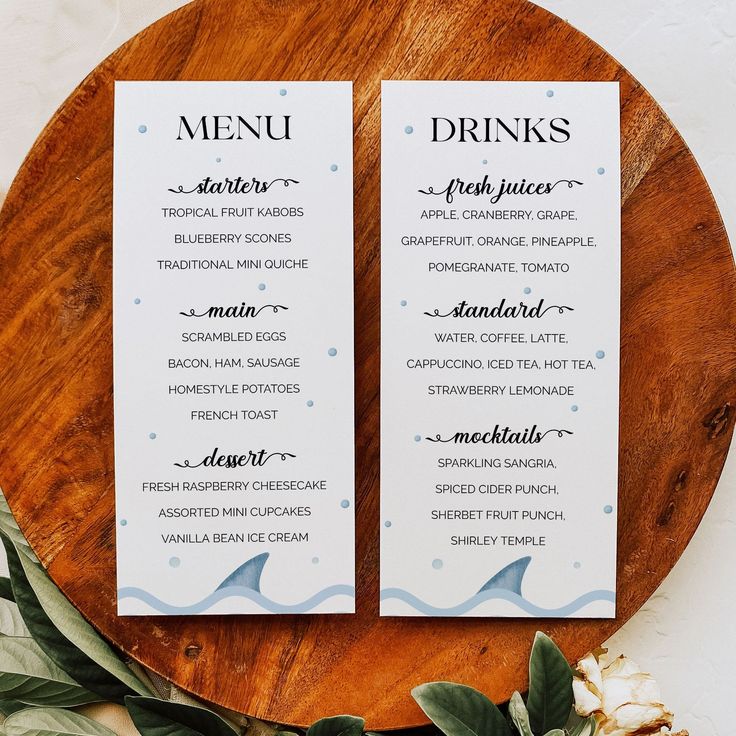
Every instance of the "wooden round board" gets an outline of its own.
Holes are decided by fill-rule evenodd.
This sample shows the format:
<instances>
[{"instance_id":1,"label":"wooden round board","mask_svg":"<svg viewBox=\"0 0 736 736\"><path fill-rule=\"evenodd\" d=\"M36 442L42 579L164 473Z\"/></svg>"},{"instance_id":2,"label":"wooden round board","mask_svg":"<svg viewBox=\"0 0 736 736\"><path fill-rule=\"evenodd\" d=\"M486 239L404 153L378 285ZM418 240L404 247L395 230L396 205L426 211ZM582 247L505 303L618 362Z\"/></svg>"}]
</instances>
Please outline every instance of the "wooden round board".
<instances>
[{"instance_id":1,"label":"wooden round board","mask_svg":"<svg viewBox=\"0 0 736 736\"><path fill-rule=\"evenodd\" d=\"M0 271L3 277L0 324L0 480L24 533L57 584L91 622L126 653L200 697L257 717L301 726L326 715L348 712L365 716L370 729L399 728L427 721L409 696L413 685L444 678L473 685L500 702L526 686L526 662L535 629L549 632L571 660L605 640L647 600L686 547L711 498L729 446L736 393L736 281L730 246L710 191L686 145L648 93L607 53L568 24L524 0L333 0L198 0L149 27L102 63L72 94L43 132L20 171L0 216ZM379 228L380 83L381 79L618 80L621 86L623 255L618 616L616 620L426 619L378 618L379 392ZM117 618L115 586L111 312L113 80L355 80L355 240L357 483L357 615L158 618Z\"/></svg>"}]
</instances>

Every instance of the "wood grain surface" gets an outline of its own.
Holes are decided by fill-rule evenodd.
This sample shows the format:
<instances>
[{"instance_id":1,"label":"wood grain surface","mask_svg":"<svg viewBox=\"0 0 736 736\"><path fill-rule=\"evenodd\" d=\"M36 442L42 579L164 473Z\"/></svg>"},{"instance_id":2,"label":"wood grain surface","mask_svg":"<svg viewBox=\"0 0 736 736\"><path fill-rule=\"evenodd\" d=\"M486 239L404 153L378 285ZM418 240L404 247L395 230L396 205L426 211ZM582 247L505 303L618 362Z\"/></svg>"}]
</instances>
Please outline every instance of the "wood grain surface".
<instances>
[{"instance_id":1,"label":"wood grain surface","mask_svg":"<svg viewBox=\"0 0 736 736\"><path fill-rule=\"evenodd\" d=\"M142 32L95 69L58 111L29 154L0 213L0 480L21 526L54 580L89 620L124 651L198 696L261 718L302 726L321 716L345 712L364 715L371 729L398 728L426 721L409 696L410 688L426 680L449 679L477 686L498 702L526 686L526 659L537 627L552 635L571 660L604 641L646 601L686 547L711 498L729 445L736 399L736 282L729 243L708 186L682 139L642 86L596 44L561 20L523 0L197 0ZM379 390L379 95L381 79L620 80L621 92L623 205L622 340L618 618L612 621L378 618ZM117 79L355 80L355 229L357 496L357 615L117 618L115 596L111 306L111 240L113 81Z\"/></svg>"}]
</instances>

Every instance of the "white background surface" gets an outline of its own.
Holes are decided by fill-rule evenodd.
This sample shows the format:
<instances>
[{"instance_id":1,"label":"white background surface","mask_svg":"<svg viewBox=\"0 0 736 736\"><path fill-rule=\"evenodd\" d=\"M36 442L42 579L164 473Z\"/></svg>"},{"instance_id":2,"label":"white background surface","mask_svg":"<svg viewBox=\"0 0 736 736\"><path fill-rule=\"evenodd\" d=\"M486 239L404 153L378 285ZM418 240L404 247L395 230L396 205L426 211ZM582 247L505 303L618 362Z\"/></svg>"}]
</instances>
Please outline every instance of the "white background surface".
<instances>
[{"instance_id":1,"label":"white background surface","mask_svg":"<svg viewBox=\"0 0 736 736\"><path fill-rule=\"evenodd\" d=\"M736 241L736 176L731 175L736 159L733 132L736 128L736 3L732 0L540 0L539 4L561 16L593 38L618 59L648 88L672 119L692 149L713 189L732 239ZM689 729L693 736L726 736L734 731L733 660L736 655L736 628L734 624L736 549L736 500L732 492L736 479L736 455L732 453L704 521L675 569L644 608L608 643L614 652L624 651L653 673L661 683L664 699L677 716L676 726ZM1 0L0 5L0 200L41 127L76 84L113 49L147 24L184 3L178 0Z\"/></svg>"}]
</instances>

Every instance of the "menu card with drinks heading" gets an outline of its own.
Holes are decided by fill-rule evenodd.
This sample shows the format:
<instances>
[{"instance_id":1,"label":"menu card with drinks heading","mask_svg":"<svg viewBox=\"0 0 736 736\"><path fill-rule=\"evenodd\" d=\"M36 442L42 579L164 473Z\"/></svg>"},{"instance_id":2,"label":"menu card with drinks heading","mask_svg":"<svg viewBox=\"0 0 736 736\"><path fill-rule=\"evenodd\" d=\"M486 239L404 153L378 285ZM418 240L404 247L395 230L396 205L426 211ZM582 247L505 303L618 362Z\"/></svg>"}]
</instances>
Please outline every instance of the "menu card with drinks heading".
<instances>
[{"instance_id":1,"label":"menu card with drinks heading","mask_svg":"<svg viewBox=\"0 0 736 736\"><path fill-rule=\"evenodd\" d=\"M578 617L615 617L620 285L620 181L619 92L617 83L537 82L390 82L382 84L382 135L381 540L381 615L394 616Z\"/></svg>"}]
</instances>

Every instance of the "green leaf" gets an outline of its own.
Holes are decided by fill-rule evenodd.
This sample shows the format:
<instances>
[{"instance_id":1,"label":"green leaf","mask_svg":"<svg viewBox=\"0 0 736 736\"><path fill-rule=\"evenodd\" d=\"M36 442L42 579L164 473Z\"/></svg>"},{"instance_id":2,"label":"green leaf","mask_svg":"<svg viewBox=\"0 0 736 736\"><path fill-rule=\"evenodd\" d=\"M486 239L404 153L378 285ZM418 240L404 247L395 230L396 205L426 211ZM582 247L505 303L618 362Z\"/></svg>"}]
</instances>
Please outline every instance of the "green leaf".
<instances>
[{"instance_id":1,"label":"green leaf","mask_svg":"<svg viewBox=\"0 0 736 736\"><path fill-rule=\"evenodd\" d=\"M521 696L518 691L514 691L510 700L508 708L510 716L521 736L534 736L530 725L529 716L527 709Z\"/></svg>"},{"instance_id":2,"label":"green leaf","mask_svg":"<svg viewBox=\"0 0 736 736\"><path fill-rule=\"evenodd\" d=\"M27 708L27 704L14 700L0 700L0 714L6 717L19 710Z\"/></svg>"},{"instance_id":3,"label":"green leaf","mask_svg":"<svg viewBox=\"0 0 736 736\"><path fill-rule=\"evenodd\" d=\"M232 736L237 732L215 713L201 707L160 700L156 698L139 696L126 696L125 704L136 727L143 736Z\"/></svg>"},{"instance_id":4,"label":"green leaf","mask_svg":"<svg viewBox=\"0 0 736 736\"><path fill-rule=\"evenodd\" d=\"M412 695L424 712L440 730L448 736L511 736L511 729L500 711L485 695L470 687L447 682L434 682L418 686L412 690Z\"/></svg>"},{"instance_id":5,"label":"green leaf","mask_svg":"<svg viewBox=\"0 0 736 736\"><path fill-rule=\"evenodd\" d=\"M20 553L38 564L38 560L24 536L20 530L1 490L0 491L0 531L7 535L17 547Z\"/></svg>"},{"instance_id":6,"label":"green leaf","mask_svg":"<svg viewBox=\"0 0 736 736\"><path fill-rule=\"evenodd\" d=\"M597 725L596 719L592 716L585 718L580 718L573 728L568 727L568 729L570 736L592 736L596 733Z\"/></svg>"},{"instance_id":7,"label":"green leaf","mask_svg":"<svg viewBox=\"0 0 736 736\"><path fill-rule=\"evenodd\" d=\"M30 637L31 635L24 622L17 604L6 599L0 598L0 636L23 637Z\"/></svg>"},{"instance_id":8,"label":"green leaf","mask_svg":"<svg viewBox=\"0 0 736 736\"><path fill-rule=\"evenodd\" d=\"M553 729L549 731L543 736L565 736L565 731L561 729Z\"/></svg>"},{"instance_id":9,"label":"green leaf","mask_svg":"<svg viewBox=\"0 0 736 736\"><path fill-rule=\"evenodd\" d=\"M24 621L33 637L44 651L57 665L85 687L106 699L121 702L126 694L135 693L149 694L149 690L118 657L109 646L94 630L60 591L39 564L32 561L7 535L4 530L0 535L6 550L14 595Z\"/></svg>"},{"instance_id":10,"label":"green leaf","mask_svg":"<svg viewBox=\"0 0 736 736\"><path fill-rule=\"evenodd\" d=\"M27 708L15 713L6 719L2 726L5 736L116 736L114 731L80 714L59 708Z\"/></svg>"},{"instance_id":11,"label":"green leaf","mask_svg":"<svg viewBox=\"0 0 736 736\"><path fill-rule=\"evenodd\" d=\"M32 705L46 705L68 707L93 702L100 700L99 696L85 689L55 664L31 638L0 637L0 700L15 700Z\"/></svg>"},{"instance_id":12,"label":"green leaf","mask_svg":"<svg viewBox=\"0 0 736 736\"><path fill-rule=\"evenodd\" d=\"M563 729L570 714L573 702L572 681L572 670L564 656L551 639L541 632L537 632L531 654L529 665L529 691L527 704L532 731L536 734L545 734L552 729Z\"/></svg>"},{"instance_id":13,"label":"green leaf","mask_svg":"<svg viewBox=\"0 0 736 736\"><path fill-rule=\"evenodd\" d=\"M8 577L0 577L0 598L10 601L14 601L11 582Z\"/></svg>"},{"instance_id":14,"label":"green leaf","mask_svg":"<svg viewBox=\"0 0 736 736\"><path fill-rule=\"evenodd\" d=\"M358 717L347 715L339 715L320 719L310 726L306 733L306 736L361 736L363 733L364 723L364 719Z\"/></svg>"}]
</instances>

